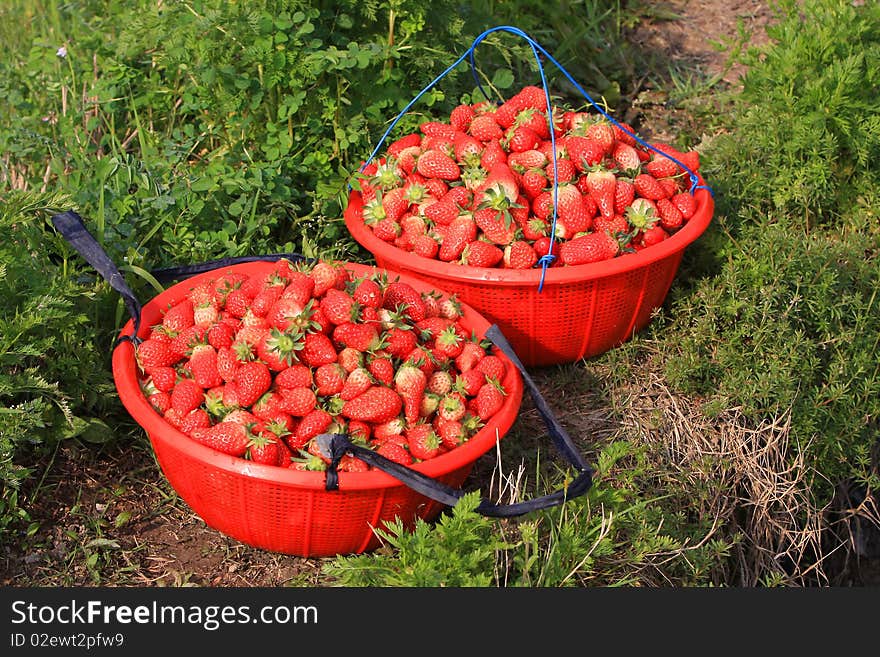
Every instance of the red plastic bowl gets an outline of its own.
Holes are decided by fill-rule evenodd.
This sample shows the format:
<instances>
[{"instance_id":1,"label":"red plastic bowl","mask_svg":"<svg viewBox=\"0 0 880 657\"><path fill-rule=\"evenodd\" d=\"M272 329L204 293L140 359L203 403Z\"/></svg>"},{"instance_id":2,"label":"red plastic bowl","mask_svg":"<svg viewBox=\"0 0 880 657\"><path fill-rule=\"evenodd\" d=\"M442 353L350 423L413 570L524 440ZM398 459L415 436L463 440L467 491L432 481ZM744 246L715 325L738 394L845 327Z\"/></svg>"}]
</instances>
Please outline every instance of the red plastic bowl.
<instances>
[{"instance_id":1,"label":"red plastic bowl","mask_svg":"<svg viewBox=\"0 0 880 657\"><path fill-rule=\"evenodd\" d=\"M517 270L465 266L414 255L376 237L363 221L361 193L353 189L345 215L345 223L353 238L373 255L379 267L423 280L457 297L498 326L526 366L542 366L571 362L599 355L626 341L649 323L652 312L664 302L680 263L685 248L700 236L710 223L714 210L714 202L708 190L701 188L696 190L697 211L681 229L662 242L638 252L591 264L547 268L542 291L538 291L541 269Z\"/></svg>"},{"instance_id":2,"label":"red plastic bowl","mask_svg":"<svg viewBox=\"0 0 880 657\"><path fill-rule=\"evenodd\" d=\"M223 454L198 443L168 424L151 406L141 391L132 343L125 341L116 346L112 361L114 379L120 399L134 420L147 432L163 474L180 496L209 526L248 545L280 553L311 557L367 552L380 544L372 529L398 517L410 529L418 518L432 520L445 506L410 489L383 471L339 472L339 490L326 491L324 473L294 470L262 465ZM499 353L508 364L504 386L507 394L503 408L466 444L433 459L414 465L414 469L457 489L461 487L478 458L494 447L517 419L523 388L522 378L512 363ZM169 288L144 305L140 335L146 338L151 326L161 321L161 310L183 297L194 284L217 277L223 271L235 270L252 276L272 269L272 262L255 262L232 266L195 276ZM465 305L462 323L482 337L491 323ZM354 264L346 265L357 276L376 272L375 268ZM433 289L431 285L399 275L421 292ZM129 335L133 327L130 321L120 334ZM390 281L398 277L389 272Z\"/></svg>"}]
</instances>

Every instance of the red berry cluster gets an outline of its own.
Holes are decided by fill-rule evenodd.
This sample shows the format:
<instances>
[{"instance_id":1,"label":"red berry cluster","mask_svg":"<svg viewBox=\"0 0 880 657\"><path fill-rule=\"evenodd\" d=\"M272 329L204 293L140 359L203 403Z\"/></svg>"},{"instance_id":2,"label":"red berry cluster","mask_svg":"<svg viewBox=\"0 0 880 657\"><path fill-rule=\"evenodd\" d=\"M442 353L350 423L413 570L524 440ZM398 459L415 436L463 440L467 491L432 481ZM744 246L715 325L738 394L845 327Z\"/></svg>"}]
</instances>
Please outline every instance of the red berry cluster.
<instances>
[{"instance_id":1,"label":"red berry cluster","mask_svg":"<svg viewBox=\"0 0 880 657\"><path fill-rule=\"evenodd\" d=\"M550 234L554 207L554 163L545 92L540 87L528 86L499 106L485 102L459 105L450 113L449 122L431 121L422 123L419 131L394 140L383 156L365 167L358 182L363 204L363 220L377 238L419 256L478 267L532 268L551 248ZM680 152L667 144L653 143L656 152L638 143L629 125L622 128L600 115L553 107L553 126L556 149L556 224L553 245L554 265L576 265L603 260L652 246L679 229L697 210L688 173L666 155L671 156L695 173L700 165L697 151Z\"/></svg>"},{"instance_id":2,"label":"red berry cluster","mask_svg":"<svg viewBox=\"0 0 880 657\"><path fill-rule=\"evenodd\" d=\"M379 274L357 277L343 263L326 261L296 266L282 259L265 274L250 276L229 270L191 288L185 296L165 310L161 321L137 347L142 389L153 408L182 433L221 452L264 464L308 470L323 470L328 462L313 439L321 433L346 433L354 441L406 466L435 457L465 443L504 405L506 363L469 331L456 298L418 291L408 283ZM347 454L338 465L341 471L363 471L371 469L364 461Z\"/></svg>"}]
</instances>

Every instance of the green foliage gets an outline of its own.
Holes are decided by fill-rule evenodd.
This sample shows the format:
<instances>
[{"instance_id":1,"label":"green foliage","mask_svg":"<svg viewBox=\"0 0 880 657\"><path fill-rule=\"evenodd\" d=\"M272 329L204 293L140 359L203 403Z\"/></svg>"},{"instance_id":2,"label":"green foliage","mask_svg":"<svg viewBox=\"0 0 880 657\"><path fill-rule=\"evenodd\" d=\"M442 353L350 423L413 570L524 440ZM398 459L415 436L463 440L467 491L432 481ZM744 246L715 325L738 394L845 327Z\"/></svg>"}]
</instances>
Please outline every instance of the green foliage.
<instances>
[{"instance_id":1,"label":"green foliage","mask_svg":"<svg viewBox=\"0 0 880 657\"><path fill-rule=\"evenodd\" d=\"M687 518L682 500L650 499L656 473L651 470L645 451L624 440L606 444L598 459L597 481L588 493L561 506L506 521L492 520L474 511L479 501L478 491L467 493L451 511L444 513L434 525L419 520L410 533L399 522L386 529L376 530L385 545L373 554L338 557L324 565L324 573L343 586L492 586L525 587L685 585L710 585L729 554L730 544L720 540L710 540L700 547L691 547L708 528L703 521ZM548 480L546 491L555 483Z\"/></svg>"},{"instance_id":2,"label":"green foliage","mask_svg":"<svg viewBox=\"0 0 880 657\"><path fill-rule=\"evenodd\" d=\"M681 300L675 307L676 325L666 328L676 339L667 343L669 380L685 391L711 395L716 406L739 406L752 418L768 418L792 409L792 434L804 447L811 466L824 475L815 489L827 502L836 481L852 476L866 483L871 475L870 448L877 435L877 419L880 415L880 371L877 364L880 317L878 293L880 286L880 239L830 231L799 234L777 224L748 227L721 255L726 259L718 277L702 281L692 296Z\"/></svg>"},{"instance_id":3,"label":"green foliage","mask_svg":"<svg viewBox=\"0 0 880 657\"><path fill-rule=\"evenodd\" d=\"M62 254L68 250L59 238L46 231L40 210L59 205L60 197L12 193L7 196L0 212L0 304L0 477L3 487L0 526L0 534L18 505L18 489L31 472L30 463L34 455L52 451L60 441L76 438L94 443L101 443L111 438L114 432L105 418L119 407L109 376L109 362L105 356L112 341L106 331L96 330L96 325L107 320L107 314L116 305L106 300L106 286L83 286L73 277L79 267L69 266Z\"/></svg>"},{"instance_id":4,"label":"green foliage","mask_svg":"<svg viewBox=\"0 0 880 657\"><path fill-rule=\"evenodd\" d=\"M717 141L718 161L712 165L712 178L719 179L718 189L727 199L750 209L741 219L763 222L768 212L777 220L798 228L824 225L861 230L876 228L877 189L880 173L875 165L880 152L880 108L875 91L880 79L880 5L871 2L853 3L846 0L782 1L779 20L766 30L774 43L767 47L750 49L742 59L749 67L731 124L736 126L735 131ZM736 176L726 175L734 161Z\"/></svg>"}]
</instances>

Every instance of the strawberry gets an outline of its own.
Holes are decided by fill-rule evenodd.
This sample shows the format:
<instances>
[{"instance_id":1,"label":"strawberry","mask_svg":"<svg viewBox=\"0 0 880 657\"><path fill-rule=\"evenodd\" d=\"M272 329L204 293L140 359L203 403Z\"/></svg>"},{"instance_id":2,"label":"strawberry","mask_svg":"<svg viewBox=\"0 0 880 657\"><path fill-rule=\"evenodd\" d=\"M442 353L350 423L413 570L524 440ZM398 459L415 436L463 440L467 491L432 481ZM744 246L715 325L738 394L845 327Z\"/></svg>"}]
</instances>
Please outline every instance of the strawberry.
<instances>
[{"instance_id":1,"label":"strawberry","mask_svg":"<svg viewBox=\"0 0 880 657\"><path fill-rule=\"evenodd\" d=\"M504 149L499 140L495 139L486 143L480 159L480 168L486 172L490 172L495 167L502 164L506 164L507 158L507 153ZM474 173L478 175L480 171Z\"/></svg>"},{"instance_id":2,"label":"strawberry","mask_svg":"<svg viewBox=\"0 0 880 657\"><path fill-rule=\"evenodd\" d=\"M626 210L633 201L635 197L635 189L632 182L624 178L618 178L616 184L615 190L614 209L616 214L625 214Z\"/></svg>"},{"instance_id":3,"label":"strawberry","mask_svg":"<svg viewBox=\"0 0 880 657\"><path fill-rule=\"evenodd\" d=\"M616 192L616 176L610 171L603 169L591 170L587 175L587 185L591 196L594 200L601 215L605 217L610 217L614 215L615 211L614 205Z\"/></svg>"},{"instance_id":4,"label":"strawberry","mask_svg":"<svg viewBox=\"0 0 880 657\"><path fill-rule=\"evenodd\" d=\"M611 154L614 149L616 140L615 136L615 132L611 123L604 118L600 118L589 125L586 130L586 134L587 138L594 140L602 146L605 154Z\"/></svg>"},{"instance_id":5,"label":"strawberry","mask_svg":"<svg viewBox=\"0 0 880 657\"><path fill-rule=\"evenodd\" d=\"M473 117L468 128L468 133L473 137L483 143L501 139L504 135L502 128L491 114L483 114Z\"/></svg>"},{"instance_id":6,"label":"strawberry","mask_svg":"<svg viewBox=\"0 0 880 657\"><path fill-rule=\"evenodd\" d=\"M320 303L320 307L328 319L332 324L337 325L353 321L358 315L358 308L353 298L347 292L333 288L328 290L325 294Z\"/></svg>"},{"instance_id":7,"label":"strawberry","mask_svg":"<svg viewBox=\"0 0 880 657\"><path fill-rule=\"evenodd\" d=\"M301 333L291 331L285 332L273 328L263 334L263 338L256 345L257 356L273 371L278 372L286 369L297 361L297 352L302 349L304 344Z\"/></svg>"},{"instance_id":8,"label":"strawberry","mask_svg":"<svg viewBox=\"0 0 880 657\"><path fill-rule=\"evenodd\" d=\"M456 390L470 397L475 396L479 389L486 381L486 375L478 369L474 368L461 373L456 377L455 386Z\"/></svg>"},{"instance_id":9,"label":"strawberry","mask_svg":"<svg viewBox=\"0 0 880 657\"><path fill-rule=\"evenodd\" d=\"M295 432L287 437L288 445L292 450L297 451L303 448L313 437L325 432L329 428L333 421L333 417L326 411L322 409L314 409L304 416L298 425Z\"/></svg>"},{"instance_id":10,"label":"strawberry","mask_svg":"<svg viewBox=\"0 0 880 657\"><path fill-rule=\"evenodd\" d=\"M191 437L200 443L226 454L239 457L244 456L248 448L249 438L247 429L243 425L232 422L223 421L209 428L197 429L191 433Z\"/></svg>"},{"instance_id":11,"label":"strawberry","mask_svg":"<svg viewBox=\"0 0 880 657\"><path fill-rule=\"evenodd\" d=\"M438 149L435 149L424 152L418 157L416 165L418 172L426 178L436 178L449 181L458 180L461 174L459 166L455 159Z\"/></svg>"},{"instance_id":12,"label":"strawberry","mask_svg":"<svg viewBox=\"0 0 880 657\"><path fill-rule=\"evenodd\" d=\"M593 216L589 208L584 202L581 192L573 184L566 184L559 187L557 191L557 199L558 227L560 223L564 225L570 235L588 230L592 224Z\"/></svg>"},{"instance_id":13,"label":"strawberry","mask_svg":"<svg viewBox=\"0 0 880 657\"><path fill-rule=\"evenodd\" d=\"M254 361L241 364L236 371L234 380L237 390L239 404L244 407L250 406L260 398L272 386L272 376L267 364L258 361Z\"/></svg>"},{"instance_id":14,"label":"strawberry","mask_svg":"<svg viewBox=\"0 0 880 657\"><path fill-rule=\"evenodd\" d=\"M485 421L489 419L497 413L503 407L505 394L502 387L497 382L487 381L480 389L473 400L473 408L476 415L480 420Z\"/></svg>"},{"instance_id":15,"label":"strawberry","mask_svg":"<svg viewBox=\"0 0 880 657\"><path fill-rule=\"evenodd\" d=\"M429 235L418 235L412 239L412 253L425 258L434 259L439 253L440 246L436 240Z\"/></svg>"},{"instance_id":16,"label":"strawberry","mask_svg":"<svg viewBox=\"0 0 880 657\"><path fill-rule=\"evenodd\" d=\"M466 401L460 392L450 392L441 398L437 411L437 416L443 420L452 421L457 421L463 418L466 412Z\"/></svg>"},{"instance_id":17,"label":"strawberry","mask_svg":"<svg viewBox=\"0 0 880 657\"><path fill-rule=\"evenodd\" d=\"M136 351L138 361L141 367L144 371L149 372L156 367L166 367L175 364L179 359L179 355L173 352L170 347L170 341L167 337L148 338L139 344Z\"/></svg>"},{"instance_id":18,"label":"strawberry","mask_svg":"<svg viewBox=\"0 0 880 657\"><path fill-rule=\"evenodd\" d=\"M449 449L453 449L463 444L466 440L466 436L461 422L453 420L449 420L439 419L436 425L435 430L440 440L441 444L445 446Z\"/></svg>"},{"instance_id":19,"label":"strawberry","mask_svg":"<svg viewBox=\"0 0 880 657\"><path fill-rule=\"evenodd\" d=\"M443 370L439 370L434 372L428 377L426 385L426 391L436 395L442 396L448 393L452 388L454 382L452 374L448 371Z\"/></svg>"},{"instance_id":20,"label":"strawberry","mask_svg":"<svg viewBox=\"0 0 880 657\"><path fill-rule=\"evenodd\" d=\"M466 265L476 267L493 267L502 260L504 253L499 247L489 242L481 240L476 240L469 243L465 248L462 254L461 262ZM495 211L489 210L493 214Z\"/></svg>"},{"instance_id":21,"label":"strawberry","mask_svg":"<svg viewBox=\"0 0 880 657\"><path fill-rule=\"evenodd\" d=\"M476 365L475 369L483 373L487 379L493 379L497 381L502 381L506 372L506 367L504 362L500 357L490 354L486 354Z\"/></svg>"},{"instance_id":22,"label":"strawberry","mask_svg":"<svg viewBox=\"0 0 880 657\"><path fill-rule=\"evenodd\" d=\"M593 229L596 232L606 232L613 236L620 234L629 232L630 226L625 216L620 214L615 214L612 218L598 217L594 218Z\"/></svg>"},{"instance_id":23,"label":"strawberry","mask_svg":"<svg viewBox=\"0 0 880 657\"><path fill-rule=\"evenodd\" d=\"M268 465L277 465L279 462L279 446L280 440L270 431L264 429L255 433L250 433L245 457L256 463Z\"/></svg>"},{"instance_id":24,"label":"strawberry","mask_svg":"<svg viewBox=\"0 0 880 657\"><path fill-rule=\"evenodd\" d=\"M169 332L176 334L194 325L194 307L192 302L188 298L184 298L177 303L166 310L162 320L162 326Z\"/></svg>"},{"instance_id":25,"label":"strawberry","mask_svg":"<svg viewBox=\"0 0 880 657\"><path fill-rule=\"evenodd\" d=\"M461 215L452 221L446 234L443 239L438 253L438 257L441 261L450 262L460 257L467 244L476 239L478 229L472 215Z\"/></svg>"},{"instance_id":26,"label":"strawberry","mask_svg":"<svg viewBox=\"0 0 880 657\"><path fill-rule=\"evenodd\" d=\"M324 364L316 368L314 375L317 395L324 397L339 394L343 389L347 375L347 373L343 367L336 362Z\"/></svg>"},{"instance_id":27,"label":"strawberry","mask_svg":"<svg viewBox=\"0 0 880 657\"><path fill-rule=\"evenodd\" d=\"M211 426L211 420L207 412L201 408L196 408L184 416L178 427L181 432L190 436L194 430L206 428Z\"/></svg>"},{"instance_id":28,"label":"strawberry","mask_svg":"<svg viewBox=\"0 0 880 657\"><path fill-rule=\"evenodd\" d=\"M313 377L312 370L307 366L300 364L293 364L288 368L280 372L275 376L274 385L280 389L293 389L303 387L310 387L313 383Z\"/></svg>"},{"instance_id":29,"label":"strawberry","mask_svg":"<svg viewBox=\"0 0 880 657\"><path fill-rule=\"evenodd\" d=\"M235 329L231 323L219 322L210 327L207 332L206 336L209 344L216 349L223 347L228 347L232 345L234 339Z\"/></svg>"},{"instance_id":30,"label":"strawberry","mask_svg":"<svg viewBox=\"0 0 880 657\"><path fill-rule=\"evenodd\" d=\"M394 366L391 360L387 358L373 358L367 365L368 372L379 382L387 386L392 386L395 371ZM411 331L403 331L404 334L408 333L414 337ZM408 354L411 348L406 350Z\"/></svg>"},{"instance_id":31,"label":"strawberry","mask_svg":"<svg viewBox=\"0 0 880 657\"><path fill-rule=\"evenodd\" d=\"M217 357L217 351L209 344L201 344L194 347L191 354L188 365L195 381L201 388L206 389L221 385L223 381L218 370Z\"/></svg>"},{"instance_id":32,"label":"strawberry","mask_svg":"<svg viewBox=\"0 0 880 657\"><path fill-rule=\"evenodd\" d=\"M427 136L441 137L451 139L454 137L456 128L451 125L437 121L427 121L420 124L419 128L422 133Z\"/></svg>"},{"instance_id":33,"label":"strawberry","mask_svg":"<svg viewBox=\"0 0 880 657\"><path fill-rule=\"evenodd\" d=\"M310 278L314 281L313 297L317 298L321 297L330 288L336 287L339 279L338 266L325 261L318 261L309 273Z\"/></svg>"},{"instance_id":34,"label":"strawberry","mask_svg":"<svg viewBox=\"0 0 880 657\"><path fill-rule=\"evenodd\" d=\"M410 465L414 462L407 448L401 445L391 441L387 441L378 446L375 452L394 462L404 465Z\"/></svg>"},{"instance_id":35,"label":"strawberry","mask_svg":"<svg viewBox=\"0 0 880 657\"><path fill-rule=\"evenodd\" d=\"M340 411L341 415L351 420L359 420L376 424L384 423L399 415L403 406L403 401L398 393L390 388L376 384L360 395L350 400L345 401Z\"/></svg>"},{"instance_id":36,"label":"strawberry","mask_svg":"<svg viewBox=\"0 0 880 657\"><path fill-rule=\"evenodd\" d=\"M354 302L363 307L380 308L382 304L383 294L381 287L376 281L371 278L366 278L357 281L351 296Z\"/></svg>"},{"instance_id":37,"label":"strawberry","mask_svg":"<svg viewBox=\"0 0 880 657\"><path fill-rule=\"evenodd\" d=\"M337 353L331 339L326 335L322 333L308 333L304 339L304 346L300 354L300 359L303 363L312 367L318 367L324 364L336 362L337 358Z\"/></svg>"},{"instance_id":38,"label":"strawberry","mask_svg":"<svg viewBox=\"0 0 880 657\"><path fill-rule=\"evenodd\" d=\"M644 231L653 227L658 220L657 207L655 202L644 198L636 198L627 209L625 216L630 225L638 231Z\"/></svg>"},{"instance_id":39,"label":"strawberry","mask_svg":"<svg viewBox=\"0 0 880 657\"><path fill-rule=\"evenodd\" d=\"M486 352L477 342L468 341L463 346L461 354L455 358L455 365L459 372L465 372L476 366L477 362L485 356Z\"/></svg>"},{"instance_id":40,"label":"strawberry","mask_svg":"<svg viewBox=\"0 0 880 657\"><path fill-rule=\"evenodd\" d=\"M158 391L149 395L147 399L151 405L160 415L164 415L171 407L171 398L169 393L167 392Z\"/></svg>"},{"instance_id":41,"label":"strawberry","mask_svg":"<svg viewBox=\"0 0 880 657\"><path fill-rule=\"evenodd\" d=\"M373 434L371 440L375 443L381 443L390 440L398 440L400 445L406 443L403 435L405 427L405 423L404 418L396 417L386 422L377 424L373 426Z\"/></svg>"},{"instance_id":42,"label":"strawberry","mask_svg":"<svg viewBox=\"0 0 880 657\"><path fill-rule=\"evenodd\" d=\"M375 324L371 323L361 323L348 322L337 325L333 330L332 337L333 342L339 349L348 348L352 348L363 353L379 347L379 339L378 330Z\"/></svg>"},{"instance_id":43,"label":"strawberry","mask_svg":"<svg viewBox=\"0 0 880 657\"><path fill-rule=\"evenodd\" d=\"M506 246L504 250L503 261L505 267L515 269L528 269L532 267L536 264L538 257L532 245L525 241L521 240L517 240Z\"/></svg>"},{"instance_id":44,"label":"strawberry","mask_svg":"<svg viewBox=\"0 0 880 657\"><path fill-rule=\"evenodd\" d=\"M512 216L508 211L502 210L498 210L492 207L485 207L474 212L474 220L486 239L495 244L502 246L508 244L514 240L516 233L516 225Z\"/></svg>"},{"instance_id":45,"label":"strawberry","mask_svg":"<svg viewBox=\"0 0 880 657\"><path fill-rule=\"evenodd\" d=\"M638 245L645 249L664 240L669 236L661 225L655 225L641 232L637 240Z\"/></svg>"},{"instance_id":46,"label":"strawberry","mask_svg":"<svg viewBox=\"0 0 880 657\"><path fill-rule=\"evenodd\" d=\"M467 131L472 121L476 114L470 105L462 104L455 107L450 114L450 125L454 126L457 130L463 131Z\"/></svg>"},{"instance_id":47,"label":"strawberry","mask_svg":"<svg viewBox=\"0 0 880 657\"><path fill-rule=\"evenodd\" d=\"M350 372L345 379L344 384L339 394L340 399L347 401L356 397L364 392L373 385L373 379L368 370L362 367L358 367Z\"/></svg>"},{"instance_id":48,"label":"strawberry","mask_svg":"<svg viewBox=\"0 0 880 657\"><path fill-rule=\"evenodd\" d=\"M389 145L387 149L388 155L395 156L408 147L418 147L421 143L421 135L417 133L411 133L396 140Z\"/></svg>"},{"instance_id":49,"label":"strawberry","mask_svg":"<svg viewBox=\"0 0 880 657\"><path fill-rule=\"evenodd\" d=\"M674 231L682 225L684 218L681 212L672 201L666 198L656 200L656 204L661 226L668 231Z\"/></svg>"},{"instance_id":50,"label":"strawberry","mask_svg":"<svg viewBox=\"0 0 880 657\"><path fill-rule=\"evenodd\" d=\"M226 297L224 308L224 312L234 317L243 317L248 311L250 303L250 299L243 289L238 288L230 291Z\"/></svg>"},{"instance_id":51,"label":"strawberry","mask_svg":"<svg viewBox=\"0 0 880 657\"><path fill-rule=\"evenodd\" d=\"M171 407L180 414L184 416L194 409L199 407L204 400L204 392L201 386L192 379L181 379L171 392Z\"/></svg>"},{"instance_id":52,"label":"strawberry","mask_svg":"<svg viewBox=\"0 0 880 657\"><path fill-rule=\"evenodd\" d=\"M397 238L401 236L402 228L398 222L390 218L383 218L374 225L372 227L374 235L379 239L386 242L394 242Z\"/></svg>"},{"instance_id":53,"label":"strawberry","mask_svg":"<svg viewBox=\"0 0 880 657\"><path fill-rule=\"evenodd\" d=\"M548 179L543 169L528 169L522 174L521 185L525 196L531 201L547 188L548 184Z\"/></svg>"},{"instance_id":54,"label":"strawberry","mask_svg":"<svg viewBox=\"0 0 880 657\"><path fill-rule=\"evenodd\" d=\"M397 371L394 378L394 389L403 401L405 418L410 425L419 419L422 400L427 383L427 375L420 369L412 365L404 364Z\"/></svg>"},{"instance_id":55,"label":"strawberry","mask_svg":"<svg viewBox=\"0 0 880 657\"><path fill-rule=\"evenodd\" d=\"M464 335L458 330L454 324L452 324L439 332L435 339L435 355L439 355L448 359L453 359L461 353L465 339Z\"/></svg>"},{"instance_id":56,"label":"strawberry","mask_svg":"<svg viewBox=\"0 0 880 657\"><path fill-rule=\"evenodd\" d=\"M563 264L570 265L585 264L609 259L618 254L620 246L616 239L605 233L595 232L564 242L560 247L560 258Z\"/></svg>"},{"instance_id":57,"label":"strawberry","mask_svg":"<svg viewBox=\"0 0 880 657\"><path fill-rule=\"evenodd\" d=\"M422 461L431 459L439 455L441 443L440 439L434 431L431 425L423 422L419 422L407 428L405 434L408 448L412 458Z\"/></svg>"},{"instance_id":58,"label":"strawberry","mask_svg":"<svg viewBox=\"0 0 880 657\"><path fill-rule=\"evenodd\" d=\"M317 397L314 391L309 387L300 387L298 388L283 388L279 390L281 398L279 408L284 412L296 417L304 417L316 408L317 401Z\"/></svg>"},{"instance_id":59,"label":"strawberry","mask_svg":"<svg viewBox=\"0 0 880 657\"><path fill-rule=\"evenodd\" d=\"M613 150L612 156L618 168L622 171L626 173L639 171L641 166L641 161L635 148L625 143L618 143Z\"/></svg>"},{"instance_id":60,"label":"strawberry","mask_svg":"<svg viewBox=\"0 0 880 657\"><path fill-rule=\"evenodd\" d=\"M572 181L579 172L572 161L568 159L557 159L555 173L556 179L560 184ZM552 160L543 168L550 185L554 180L554 166Z\"/></svg>"},{"instance_id":61,"label":"strawberry","mask_svg":"<svg viewBox=\"0 0 880 657\"><path fill-rule=\"evenodd\" d=\"M519 153L535 149L539 146L541 139L539 135L532 129L524 125L517 126L515 125L505 133L502 139L501 144L504 149L510 153Z\"/></svg>"},{"instance_id":62,"label":"strawberry","mask_svg":"<svg viewBox=\"0 0 880 657\"><path fill-rule=\"evenodd\" d=\"M164 366L160 367L151 368L150 375L155 390L162 392L169 392L174 388L177 378L177 373L175 369L169 366Z\"/></svg>"},{"instance_id":63,"label":"strawberry","mask_svg":"<svg viewBox=\"0 0 880 657\"><path fill-rule=\"evenodd\" d=\"M647 173L643 173L636 176L633 181L634 188L637 195L652 200L657 200L668 196L667 192L654 177Z\"/></svg>"},{"instance_id":64,"label":"strawberry","mask_svg":"<svg viewBox=\"0 0 880 657\"><path fill-rule=\"evenodd\" d=\"M681 192L674 195L671 199L672 202L682 215L685 221L691 218L696 211L696 201L693 195L689 192Z\"/></svg>"},{"instance_id":65,"label":"strawberry","mask_svg":"<svg viewBox=\"0 0 880 657\"><path fill-rule=\"evenodd\" d=\"M419 292L408 283L399 281L395 281L388 284L385 290L385 296L383 302L383 308L390 310L401 311L413 322L417 322L425 318L425 305Z\"/></svg>"},{"instance_id":66,"label":"strawberry","mask_svg":"<svg viewBox=\"0 0 880 657\"><path fill-rule=\"evenodd\" d=\"M578 171L585 172L602 161L605 155L605 150L603 145L596 140L581 136L575 135L571 135L566 138L565 142L569 157Z\"/></svg>"},{"instance_id":67,"label":"strawberry","mask_svg":"<svg viewBox=\"0 0 880 657\"><path fill-rule=\"evenodd\" d=\"M349 422L346 432L353 440L365 443L370 440L372 433L372 425L362 421L354 420Z\"/></svg>"}]
</instances>

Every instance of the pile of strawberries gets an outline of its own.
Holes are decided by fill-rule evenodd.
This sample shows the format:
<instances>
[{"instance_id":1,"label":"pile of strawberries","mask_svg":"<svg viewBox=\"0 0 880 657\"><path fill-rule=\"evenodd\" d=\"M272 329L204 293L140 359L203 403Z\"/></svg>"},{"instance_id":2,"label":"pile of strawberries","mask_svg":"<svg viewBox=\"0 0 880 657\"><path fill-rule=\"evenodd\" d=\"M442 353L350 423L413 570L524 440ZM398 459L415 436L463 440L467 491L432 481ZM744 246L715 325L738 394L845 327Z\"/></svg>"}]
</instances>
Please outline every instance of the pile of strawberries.
<instances>
[{"instance_id":1,"label":"pile of strawberries","mask_svg":"<svg viewBox=\"0 0 880 657\"><path fill-rule=\"evenodd\" d=\"M303 266L281 259L264 275L248 276L229 269L207 283L195 284L181 300L165 310L161 321L136 348L143 392L157 412L186 435L219 451L259 463L305 470L323 470L328 462L313 439L321 433L342 433L396 462L408 465L438 456L468 441L504 404L506 364L463 325L461 307L454 297L418 291L406 282L379 274L356 277L344 263L325 261ZM342 471L365 471L371 468L361 460L346 454L337 467Z\"/></svg>"},{"instance_id":2,"label":"pile of strawberries","mask_svg":"<svg viewBox=\"0 0 880 657\"><path fill-rule=\"evenodd\" d=\"M382 156L365 167L357 182L363 201L363 220L376 237L401 249L426 258L480 267L531 268L553 248L553 266L586 264L647 248L669 237L694 215L696 209L689 173L663 154L670 155L696 174L700 161L697 151L681 152L664 143L651 144L659 153L638 143L630 126L613 123L601 115L553 108L553 126L556 149L557 215L553 244L550 239L554 202L554 163L545 92L537 86L527 86L500 106L486 102L457 105L447 121L422 122L420 131L395 140Z\"/></svg>"}]
</instances>

